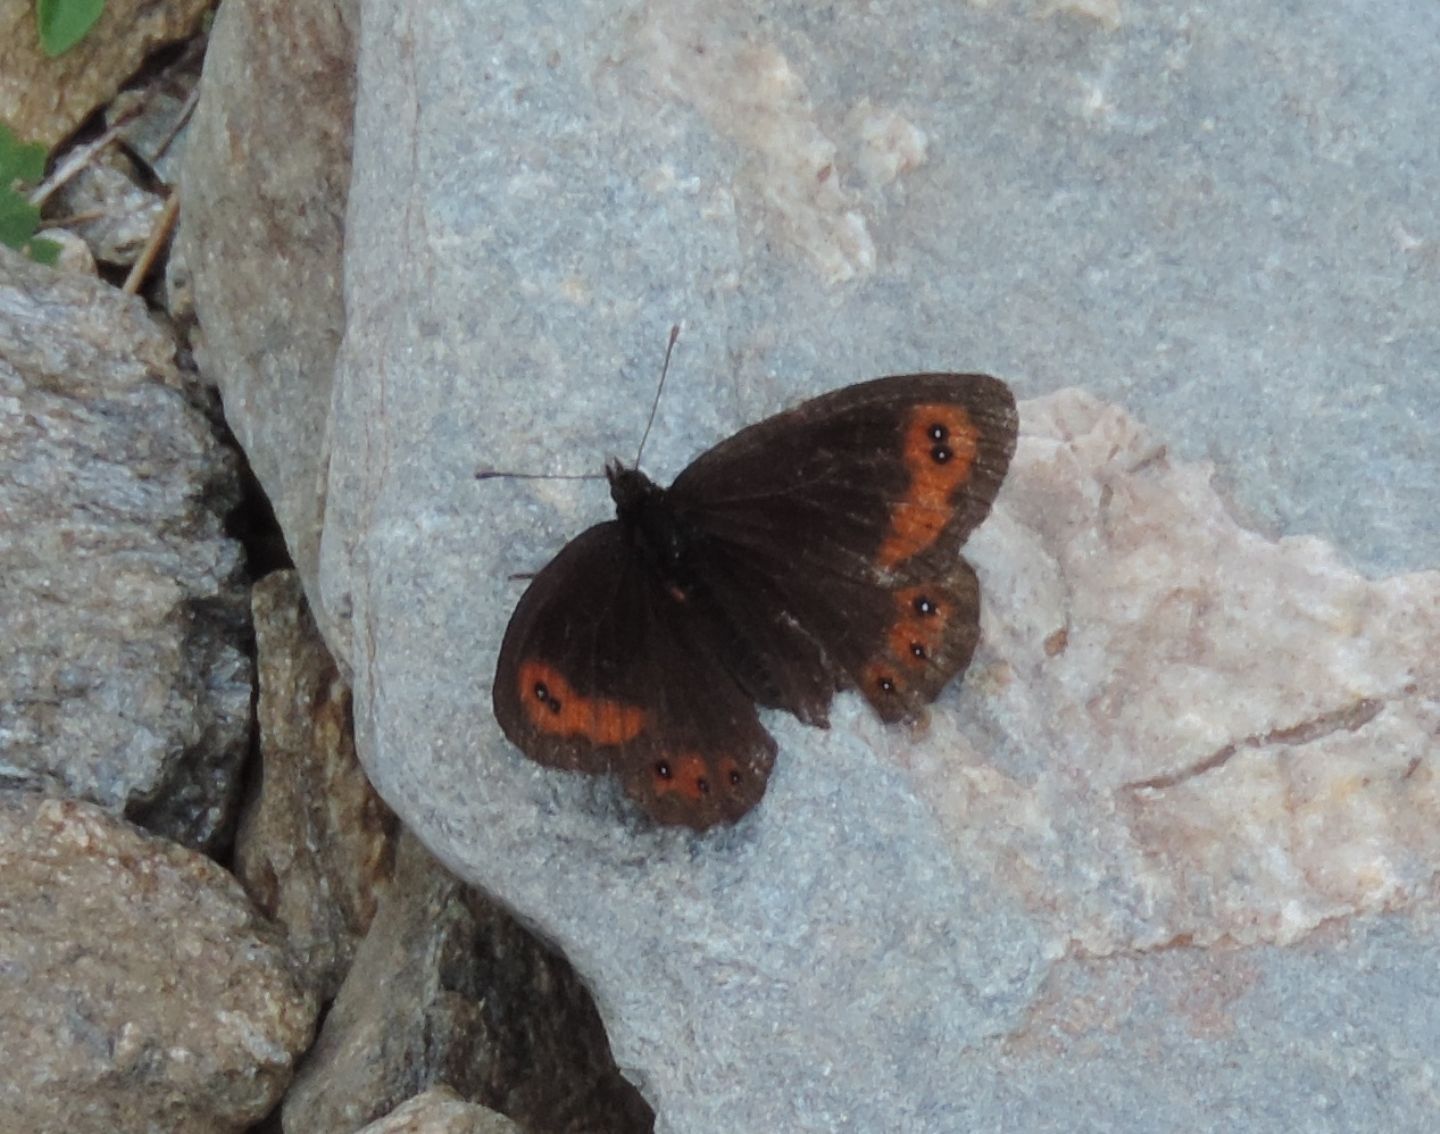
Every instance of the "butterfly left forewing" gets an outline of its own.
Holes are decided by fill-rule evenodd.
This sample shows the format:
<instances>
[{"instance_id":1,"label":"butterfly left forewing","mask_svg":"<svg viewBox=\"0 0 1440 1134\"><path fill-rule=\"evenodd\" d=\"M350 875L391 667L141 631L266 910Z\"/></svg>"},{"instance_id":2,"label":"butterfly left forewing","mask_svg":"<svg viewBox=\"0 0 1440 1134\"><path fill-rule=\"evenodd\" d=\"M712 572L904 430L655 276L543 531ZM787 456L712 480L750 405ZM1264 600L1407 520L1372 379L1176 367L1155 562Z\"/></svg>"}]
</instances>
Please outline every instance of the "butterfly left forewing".
<instances>
[{"instance_id":1,"label":"butterfly left forewing","mask_svg":"<svg viewBox=\"0 0 1440 1134\"><path fill-rule=\"evenodd\" d=\"M711 627L676 599L633 550L618 522L594 526L569 544L533 580L518 604L502 643L493 690L495 715L508 739L539 764L591 773L612 772L630 796L657 821L702 829L741 818L763 796L775 753L774 741L759 723L754 704L702 643Z\"/></svg>"},{"instance_id":2,"label":"butterfly left forewing","mask_svg":"<svg viewBox=\"0 0 1440 1134\"><path fill-rule=\"evenodd\" d=\"M507 737L530 758L548 766L592 772L608 769L613 752L654 727L653 716L641 683L625 664L626 648L644 648L636 620L642 609L641 595L632 574L619 524L612 522L590 528L570 543L531 581L509 622L501 647L492 694L495 715Z\"/></svg>"}]
</instances>

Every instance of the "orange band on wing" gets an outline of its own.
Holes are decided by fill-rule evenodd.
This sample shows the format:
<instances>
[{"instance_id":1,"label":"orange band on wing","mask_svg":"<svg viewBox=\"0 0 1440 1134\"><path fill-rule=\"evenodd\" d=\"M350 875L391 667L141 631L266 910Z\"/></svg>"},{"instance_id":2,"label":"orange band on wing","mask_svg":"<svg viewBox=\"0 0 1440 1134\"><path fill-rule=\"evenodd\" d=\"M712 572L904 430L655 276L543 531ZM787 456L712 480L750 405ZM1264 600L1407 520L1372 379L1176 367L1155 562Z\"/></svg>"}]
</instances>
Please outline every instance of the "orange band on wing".
<instances>
[{"instance_id":1,"label":"orange band on wing","mask_svg":"<svg viewBox=\"0 0 1440 1134\"><path fill-rule=\"evenodd\" d=\"M932 545L943 531L953 515L952 498L956 489L968 481L978 451L979 431L964 408L953 404L919 405L911 410L902 435L902 456L910 481L904 496L892 509L888 533L877 554L876 564L887 571Z\"/></svg>"},{"instance_id":2,"label":"orange band on wing","mask_svg":"<svg viewBox=\"0 0 1440 1134\"><path fill-rule=\"evenodd\" d=\"M645 711L639 707L604 698L588 698L580 695L558 671L546 663L532 660L520 664L517 680L521 704L528 719L540 731L554 736L583 738L598 746L613 746L631 741L644 730L646 719Z\"/></svg>"}]
</instances>

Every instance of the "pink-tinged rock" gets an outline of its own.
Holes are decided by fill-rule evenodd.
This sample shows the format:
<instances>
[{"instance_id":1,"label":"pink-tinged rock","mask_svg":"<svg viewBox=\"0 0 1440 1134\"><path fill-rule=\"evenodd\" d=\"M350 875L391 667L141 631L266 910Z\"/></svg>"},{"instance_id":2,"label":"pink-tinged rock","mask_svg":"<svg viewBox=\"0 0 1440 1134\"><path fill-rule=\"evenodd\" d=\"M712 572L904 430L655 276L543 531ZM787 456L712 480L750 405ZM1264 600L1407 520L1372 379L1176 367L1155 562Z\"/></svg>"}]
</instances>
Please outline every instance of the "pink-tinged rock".
<instances>
[{"instance_id":1,"label":"pink-tinged rock","mask_svg":"<svg viewBox=\"0 0 1440 1134\"><path fill-rule=\"evenodd\" d=\"M1075 390L1024 404L1021 443L999 510L975 545L988 607L984 631L993 663L972 673L1017 756L983 758L955 731L954 746L968 753L958 769L948 743L919 745L913 771L954 838L989 860L1078 952L1107 953L1175 942L1293 942L1327 919L1402 907L1430 891L1440 857L1440 656L1440 571L1369 580L1317 538L1270 539L1238 524L1214 488L1209 465L1173 463L1155 437L1124 413ZM954 728L955 718L937 713L934 729Z\"/></svg>"}]
</instances>

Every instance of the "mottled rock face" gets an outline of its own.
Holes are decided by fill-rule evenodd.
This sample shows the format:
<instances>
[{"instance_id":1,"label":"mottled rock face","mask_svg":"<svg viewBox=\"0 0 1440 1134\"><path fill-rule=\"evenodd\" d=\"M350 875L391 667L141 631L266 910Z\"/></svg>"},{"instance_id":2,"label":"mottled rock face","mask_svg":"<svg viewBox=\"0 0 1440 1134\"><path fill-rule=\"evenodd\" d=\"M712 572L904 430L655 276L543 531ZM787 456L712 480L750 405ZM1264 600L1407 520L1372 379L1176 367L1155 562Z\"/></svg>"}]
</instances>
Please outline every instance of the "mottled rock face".
<instances>
[{"instance_id":1,"label":"mottled rock face","mask_svg":"<svg viewBox=\"0 0 1440 1134\"><path fill-rule=\"evenodd\" d=\"M986 629L994 660L983 674L986 738L1002 734L1016 751L1000 760L937 713L935 738L906 759L920 792L934 807L941 826L963 853L1009 864L1007 880L1076 952L1105 955L1172 944L1295 943L1326 921L1410 906L1428 894L1440 846L1440 793L1434 764L1440 725L1440 661L1429 644L1440 638L1440 572L1368 579L1317 538L1268 539L1237 524L1212 486L1212 468L1173 460L1158 437L1121 411L1075 391L1026 404L1021 443L996 527L1006 553L985 559L1007 582L991 590L993 619ZM1082 886L1079 871L1099 870L1095 884Z\"/></svg>"},{"instance_id":2,"label":"mottled rock face","mask_svg":"<svg viewBox=\"0 0 1440 1134\"><path fill-rule=\"evenodd\" d=\"M0 1019L0 1104L6 1129L100 1134L157 1129L231 1132L261 1119L277 1101L310 1037L318 1003L295 979L281 934L256 915L235 879L205 857L139 831L90 804L9 790L0 794Z\"/></svg>"},{"instance_id":3,"label":"mottled rock face","mask_svg":"<svg viewBox=\"0 0 1440 1134\"><path fill-rule=\"evenodd\" d=\"M73 132L99 107L103 106L144 66L147 56L166 45L195 34L211 7L207 0L107 0L103 18L82 41L56 58L45 55L36 32L34 7L21 0L0 0L0 24L7 32L0 40L0 121L6 122L20 137L52 146Z\"/></svg>"},{"instance_id":4,"label":"mottled rock face","mask_svg":"<svg viewBox=\"0 0 1440 1134\"><path fill-rule=\"evenodd\" d=\"M229 423L274 510L326 641L343 673L350 662L347 636L336 631L337 615L319 598L318 555L327 495L330 408L335 357L345 327L342 258L353 126L357 9L355 0L296 7L276 0L246 1L219 12L205 67L205 88L216 93L201 100L185 138L185 209L176 243L192 272L195 307L203 330L202 368L221 393Z\"/></svg>"},{"instance_id":5,"label":"mottled rock face","mask_svg":"<svg viewBox=\"0 0 1440 1134\"><path fill-rule=\"evenodd\" d=\"M243 815L236 840L235 870L259 908L282 925L309 984L327 1001L335 995L375 912L378 888L390 877L397 821L364 776L355 753L349 691L318 634L295 571L278 571L257 582L252 593L257 652L260 779L259 794Z\"/></svg>"},{"instance_id":6,"label":"mottled rock face","mask_svg":"<svg viewBox=\"0 0 1440 1134\"><path fill-rule=\"evenodd\" d=\"M109 265L133 265L149 241L163 211L165 202L160 194L143 189L136 183L140 175L132 162L113 153L109 153L83 169L57 193L52 209L58 215L93 217L74 226L73 231L85 241L96 261Z\"/></svg>"},{"instance_id":7,"label":"mottled rock face","mask_svg":"<svg viewBox=\"0 0 1440 1134\"><path fill-rule=\"evenodd\" d=\"M251 679L240 547L223 533L224 516L237 500L234 461L174 367L174 342L148 317L141 303L96 280L59 275L0 248L0 393L9 405L0 418L0 480L6 485L0 534L0 622L8 648L0 673L0 743L7 775L87 798L192 846L212 846L231 828L237 777L249 737Z\"/></svg>"},{"instance_id":8,"label":"mottled rock face","mask_svg":"<svg viewBox=\"0 0 1440 1134\"><path fill-rule=\"evenodd\" d=\"M450 1088L441 1086L430 1088L398 1107L388 1115L365 1126L357 1134L525 1134L524 1129L501 1115L482 1106L466 1101Z\"/></svg>"},{"instance_id":9,"label":"mottled rock face","mask_svg":"<svg viewBox=\"0 0 1440 1134\"><path fill-rule=\"evenodd\" d=\"M615 1069L602 1025L586 990L566 962L532 937L494 903L445 871L411 835L400 839L395 875L313 1050L283 1105L286 1134L315 1134L354 1127L388 1112L422 1084L447 1083L468 1099L502 1111L526 1129L571 1134L645 1134L654 1118L636 1090Z\"/></svg>"},{"instance_id":10,"label":"mottled rock face","mask_svg":"<svg viewBox=\"0 0 1440 1134\"><path fill-rule=\"evenodd\" d=\"M348 52L312 51L322 90L298 101L272 94L294 75L264 4L227 67L195 151L195 289L234 426L270 493L341 669L355 668L358 748L388 800L470 880L480 880L566 949L595 990L622 1063L642 1081L665 1129L959 1129L1066 1122L1074 1126L1421 1129L1433 1110L1437 1009L1434 876L1435 603L1433 391L1436 234L1433 131L1425 117L1440 36L1423 2L1297 24L1283 8L1074 2L1051 5L713 6L574 9L560 22L516 6L369 6L351 174ZM766 802L738 829L698 842L631 824L604 790L528 766L501 742L487 711L495 648L526 573L607 508L571 483L471 482L476 465L577 474L634 451L667 326L687 322L648 457L660 479L733 428L810 393L874 375L950 366L995 371L1032 399L1010 485L972 549L987 595L985 640L970 678L918 731L898 732L839 705L829 734L776 730L783 751ZM290 105L323 107L302 137ZM1079 384L1095 396L1034 397ZM1266 536L1231 521L1223 497Z\"/></svg>"}]
</instances>

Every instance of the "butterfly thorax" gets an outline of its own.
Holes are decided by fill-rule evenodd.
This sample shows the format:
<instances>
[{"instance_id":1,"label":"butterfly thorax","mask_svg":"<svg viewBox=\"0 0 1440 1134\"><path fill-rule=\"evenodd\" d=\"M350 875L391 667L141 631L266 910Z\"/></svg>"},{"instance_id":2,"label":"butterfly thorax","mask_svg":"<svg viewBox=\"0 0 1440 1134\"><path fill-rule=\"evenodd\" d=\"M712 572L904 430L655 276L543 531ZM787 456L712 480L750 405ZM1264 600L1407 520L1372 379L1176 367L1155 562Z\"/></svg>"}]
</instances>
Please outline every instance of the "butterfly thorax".
<instances>
[{"instance_id":1,"label":"butterfly thorax","mask_svg":"<svg viewBox=\"0 0 1440 1134\"><path fill-rule=\"evenodd\" d=\"M637 468L628 467L612 461L605 467L618 519L633 545L638 548L673 591L688 595L694 586L693 565L695 550L695 537L689 526L675 510L668 497L667 490L656 484Z\"/></svg>"}]
</instances>

